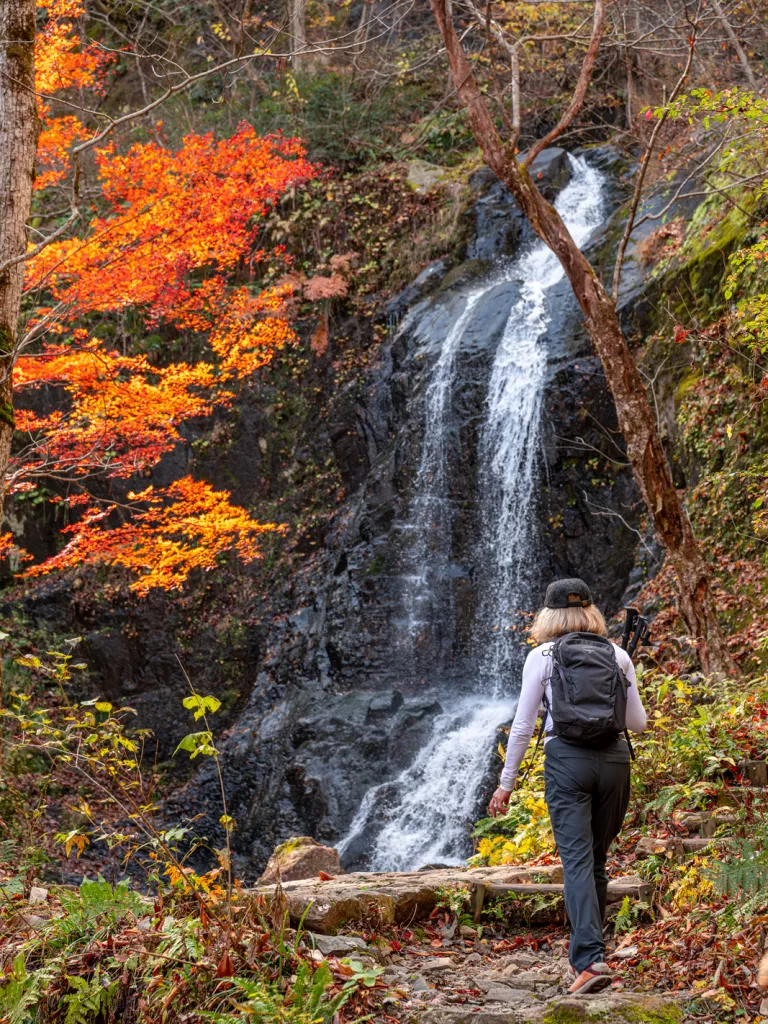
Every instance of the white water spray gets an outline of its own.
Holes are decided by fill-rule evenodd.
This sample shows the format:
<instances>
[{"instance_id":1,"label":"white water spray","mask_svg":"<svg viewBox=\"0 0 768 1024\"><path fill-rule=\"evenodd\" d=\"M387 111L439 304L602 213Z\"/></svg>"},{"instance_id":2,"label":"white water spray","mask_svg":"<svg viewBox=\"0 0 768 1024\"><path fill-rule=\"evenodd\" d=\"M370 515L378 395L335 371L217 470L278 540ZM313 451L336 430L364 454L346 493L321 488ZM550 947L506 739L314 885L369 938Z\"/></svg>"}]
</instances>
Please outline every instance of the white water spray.
<instances>
[{"instance_id":1,"label":"white water spray","mask_svg":"<svg viewBox=\"0 0 768 1024\"><path fill-rule=\"evenodd\" d=\"M516 653L507 633L511 614L529 605L531 568L535 566L535 525L533 513L539 467L540 414L547 358L544 336L551 318L549 293L565 276L557 256L541 242L521 257L513 269L514 277L522 282L520 298L511 311L494 362L488 390L488 412L480 446L482 500L487 564L490 568L489 578L484 581L485 599L479 620L493 641L482 663L482 672L494 696L509 690ZM583 160L572 158L572 180L560 194L555 205L577 244L582 246L600 224L602 211L602 175Z\"/></svg>"},{"instance_id":2,"label":"white water spray","mask_svg":"<svg viewBox=\"0 0 768 1024\"><path fill-rule=\"evenodd\" d=\"M446 414L455 379L456 355L481 297L504 281L520 287L519 298L513 303L494 362L488 389L488 412L481 439L480 501L483 507L484 546L490 567L478 627L488 652L481 664L475 697L451 704L441 698L445 711L436 718L432 736L411 765L395 779L370 789L339 848L341 853L367 828L378 827L370 855L371 870L409 870L427 863L457 863L464 859L469 825L474 818L498 728L512 717L516 701L501 695L512 692L514 651L506 631L510 609L519 609L528 597L527 567L533 563L535 533L531 508L537 485L541 402L546 366L544 336L550 319L549 294L565 275L556 256L542 243L536 243L506 268L471 293L462 312L446 336L426 396L426 425L411 521L425 539L418 547L420 567L409 581L414 588L409 623L412 632L425 624L418 595L429 588L430 553L425 524L446 530ZM602 176L580 159L572 159L573 178L555 204L577 243L583 245L601 221Z\"/></svg>"},{"instance_id":3,"label":"white water spray","mask_svg":"<svg viewBox=\"0 0 768 1024\"><path fill-rule=\"evenodd\" d=\"M468 295L463 309L444 339L439 356L434 365L425 398L425 425L418 473L406 528L417 532L411 555L415 569L413 573L403 574L402 581L407 589L403 601L407 614L405 641L411 645L422 630L431 624L430 616L434 616L436 595L450 552L452 508L448 493L447 424L452 386L454 382L456 358L462 337L476 306L486 289L482 285Z\"/></svg>"}]
</instances>

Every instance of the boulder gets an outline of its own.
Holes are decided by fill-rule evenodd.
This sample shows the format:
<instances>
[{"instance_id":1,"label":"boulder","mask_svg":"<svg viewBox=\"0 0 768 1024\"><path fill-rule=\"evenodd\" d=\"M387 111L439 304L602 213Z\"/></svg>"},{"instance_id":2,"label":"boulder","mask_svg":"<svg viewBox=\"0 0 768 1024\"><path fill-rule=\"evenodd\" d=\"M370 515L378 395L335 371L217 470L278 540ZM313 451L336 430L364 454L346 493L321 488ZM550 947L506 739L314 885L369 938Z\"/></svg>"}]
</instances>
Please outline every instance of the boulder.
<instances>
[{"instance_id":1,"label":"boulder","mask_svg":"<svg viewBox=\"0 0 768 1024\"><path fill-rule=\"evenodd\" d=\"M276 847L260 879L260 883L268 883L292 881L303 879L314 878L321 872L334 876L344 873L336 849L324 846L310 837L303 836L292 838Z\"/></svg>"},{"instance_id":2,"label":"boulder","mask_svg":"<svg viewBox=\"0 0 768 1024\"><path fill-rule=\"evenodd\" d=\"M415 159L408 163L407 182L418 193L425 193L445 179L447 172L445 168L430 163L421 159Z\"/></svg>"}]
</instances>

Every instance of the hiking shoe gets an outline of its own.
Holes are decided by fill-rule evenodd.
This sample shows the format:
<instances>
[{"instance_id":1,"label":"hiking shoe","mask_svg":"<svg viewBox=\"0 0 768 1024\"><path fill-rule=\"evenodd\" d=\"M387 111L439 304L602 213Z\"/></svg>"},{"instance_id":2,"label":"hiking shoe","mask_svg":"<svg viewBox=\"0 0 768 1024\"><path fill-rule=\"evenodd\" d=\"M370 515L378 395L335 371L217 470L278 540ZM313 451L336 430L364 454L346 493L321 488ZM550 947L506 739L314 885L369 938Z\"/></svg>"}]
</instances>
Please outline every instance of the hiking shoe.
<instances>
[{"instance_id":1,"label":"hiking shoe","mask_svg":"<svg viewBox=\"0 0 768 1024\"><path fill-rule=\"evenodd\" d=\"M600 991L611 985L614 976L607 964L603 962L596 962L579 974L567 990L569 995L584 995Z\"/></svg>"},{"instance_id":2,"label":"hiking shoe","mask_svg":"<svg viewBox=\"0 0 768 1024\"><path fill-rule=\"evenodd\" d=\"M578 974L573 966L569 964L563 980L563 985L567 990L576 981Z\"/></svg>"}]
</instances>

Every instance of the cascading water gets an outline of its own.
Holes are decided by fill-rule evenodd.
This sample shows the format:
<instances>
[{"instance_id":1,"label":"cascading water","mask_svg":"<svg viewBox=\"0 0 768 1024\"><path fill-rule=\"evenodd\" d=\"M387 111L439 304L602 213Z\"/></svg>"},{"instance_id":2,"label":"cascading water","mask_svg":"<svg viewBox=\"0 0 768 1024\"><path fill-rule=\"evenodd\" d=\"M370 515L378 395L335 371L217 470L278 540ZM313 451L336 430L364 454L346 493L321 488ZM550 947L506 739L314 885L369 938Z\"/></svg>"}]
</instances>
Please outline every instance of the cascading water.
<instances>
[{"instance_id":1,"label":"cascading water","mask_svg":"<svg viewBox=\"0 0 768 1024\"><path fill-rule=\"evenodd\" d=\"M425 426L414 496L411 502L407 522L401 527L416 534L410 555L415 570L400 577L405 589L402 602L406 614L404 640L411 656L423 629L433 625L437 614L436 606L447 563L450 557L451 523L452 513L447 484L448 455L446 441L448 415L457 354L463 333L484 290L480 287L468 296L463 309L447 333L432 371L425 398Z\"/></svg>"},{"instance_id":2,"label":"cascading water","mask_svg":"<svg viewBox=\"0 0 768 1024\"><path fill-rule=\"evenodd\" d=\"M480 616L484 632L492 638L481 666L481 677L487 680L494 696L508 689L515 668L516 648L509 642L508 631L522 608L530 608L530 591L535 572L536 523L534 515L538 466L541 405L548 353L543 340L551 315L548 298L553 287L565 277L559 259L541 242L520 257L512 272L522 283L520 298L512 309L495 358L488 389L488 412L480 444L481 480L486 574L483 583L484 599ZM602 221L602 175L582 159L571 158L573 177L554 204L578 245L583 246Z\"/></svg>"},{"instance_id":3,"label":"cascading water","mask_svg":"<svg viewBox=\"0 0 768 1024\"><path fill-rule=\"evenodd\" d=\"M482 510L482 600L476 630L483 651L472 697L450 702L441 694L444 711L435 720L433 734L411 765L395 779L370 789L339 848L341 852L374 821L380 822L370 855L371 870L410 870L429 862L458 863L466 853L468 825L476 814L479 795L487 777L489 757L497 729L512 717L515 701L509 697L520 646L509 643L510 613L528 604L535 557L535 528L533 512L537 487L540 413L547 358L544 336L550 319L549 299L554 286L564 277L559 261L543 243L537 243L469 293L462 311L446 334L433 368L425 403L425 430L418 478L411 507L410 528L417 531L416 570L408 579L408 628L411 639L426 625L434 582L451 550L445 433L460 345L474 319L483 316L483 297L509 284L510 308L502 338L496 353L488 386L487 413L480 440L479 502ZM581 159L571 158L573 176L555 204L578 244L583 245L601 221L603 176Z\"/></svg>"}]
</instances>

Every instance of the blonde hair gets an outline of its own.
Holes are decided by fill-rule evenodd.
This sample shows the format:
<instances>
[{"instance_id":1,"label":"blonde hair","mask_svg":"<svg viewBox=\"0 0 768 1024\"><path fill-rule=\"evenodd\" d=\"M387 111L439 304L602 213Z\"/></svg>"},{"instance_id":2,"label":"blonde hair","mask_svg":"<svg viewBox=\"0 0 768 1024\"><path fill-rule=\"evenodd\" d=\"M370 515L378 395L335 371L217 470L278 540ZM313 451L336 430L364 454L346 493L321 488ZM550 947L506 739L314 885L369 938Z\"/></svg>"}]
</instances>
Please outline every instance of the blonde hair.
<instances>
[{"instance_id":1,"label":"blonde hair","mask_svg":"<svg viewBox=\"0 0 768 1024\"><path fill-rule=\"evenodd\" d=\"M535 615L531 629L532 636L538 645L570 632L588 632L606 636L607 628L603 615L595 605L591 604L586 607L551 608L543 607Z\"/></svg>"}]
</instances>

